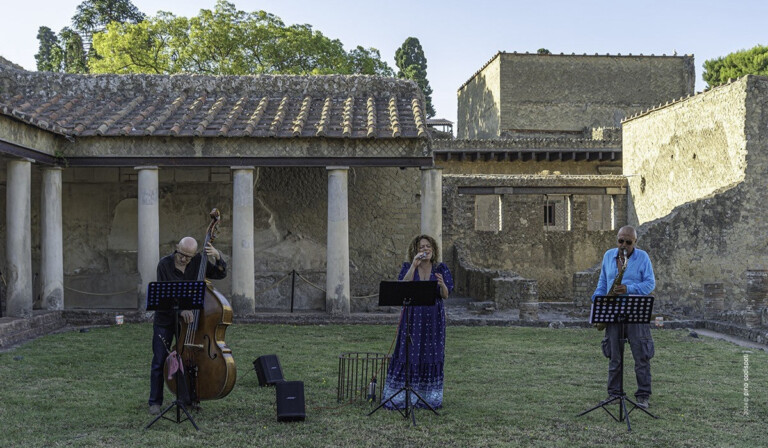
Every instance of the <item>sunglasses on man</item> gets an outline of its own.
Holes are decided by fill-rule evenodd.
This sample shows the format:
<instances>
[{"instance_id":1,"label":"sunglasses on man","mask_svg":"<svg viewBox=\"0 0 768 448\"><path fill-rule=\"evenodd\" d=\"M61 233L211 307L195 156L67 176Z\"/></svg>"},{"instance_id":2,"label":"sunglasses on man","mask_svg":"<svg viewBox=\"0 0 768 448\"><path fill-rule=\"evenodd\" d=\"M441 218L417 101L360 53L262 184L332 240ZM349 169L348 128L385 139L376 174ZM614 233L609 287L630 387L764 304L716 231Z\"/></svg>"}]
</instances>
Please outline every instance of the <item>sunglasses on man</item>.
<instances>
[{"instance_id":1,"label":"sunglasses on man","mask_svg":"<svg viewBox=\"0 0 768 448\"><path fill-rule=\"evenodd\" d=\"M633 243L633 241L631 240L618 239L618 244L625 244L626 242L626 245L631 246Z\"/></svg>"},{"instance_id":2,"label":"sunglasses on man","mask_svg":"<svg viewBox=\"0 0 768 448\"><path fill-rule=\"evenodd\" d=\"M174 253L179 255L183 258L188 259L190 259L194 257L194 255L188 255L181 252L177 250L175 250Z\"/></svg>"}]
</instances>

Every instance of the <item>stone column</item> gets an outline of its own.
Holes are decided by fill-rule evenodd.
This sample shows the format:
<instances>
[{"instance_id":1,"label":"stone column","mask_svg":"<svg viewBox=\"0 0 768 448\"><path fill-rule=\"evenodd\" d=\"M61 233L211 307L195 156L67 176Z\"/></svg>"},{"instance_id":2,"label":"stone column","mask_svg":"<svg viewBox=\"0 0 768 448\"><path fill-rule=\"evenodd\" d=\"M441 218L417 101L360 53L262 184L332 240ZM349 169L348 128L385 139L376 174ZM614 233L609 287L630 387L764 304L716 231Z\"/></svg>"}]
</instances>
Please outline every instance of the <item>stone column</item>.
<instances>
[{"instance_id":1,"label":"stone column","mask_svg":"<svg viewBox=\"0 0 768 448\"><path fill-rule=\"evenodd\" d=\"M350 310L349 244L348 199L348 167L340 167L333 166L327 167L328 177L327 248L326 297L326 311L331 314L349 314Z\"/></svg>"},{"instance_id":2,"label":"stone column","mask_svg":"<svg viewBox=\"0 0 768 448\"><path fill-rule=\"evenodd\" d=\"M6 252L6 270L7 286L6 315L12 317L27 317L31 316L33 305L32 271L31 260L31 162L27 160L14 160L8 162L7 167L6 229L7 233Z\"/></svg>"},{"instance_id":3,"label":"stone column","mask_svg":"<svg viewBox=\"0 0 768 448\"><path fill-rule=\"evenodd\" d=\"M430 167L432 168L422 168L421 173L421 233L433 237L436 241L440 250L440 262L443 258L442 231L442 168Z\"/></svg>"},{"instance_id":4,"label":"stone column","mask_svg":"<svg viewBox=\"0 0 768 448\"><path fill-rule=\"evenodd\" d=\"M254 252L254 236L253 177L254 167L248 166L246 167L232 167L233 173L233 205L232 256L231 271L232 279L232 294L231 294L233 309L236 316L243 316L255 313Z\"/></svg>"},{"instance_id":5,"label":"stone column","mask_svg":"<svg viewBox=\"0 0 768 448\"><path fill-rule=\"evenodd\" d=\"M64 280L63 259L62 203L62 169L57 167L43 169L41 208L41 269L42 309L59 310L64 309L64 295L63 284Z\"/></svg>"},{"instance_id":6,"label":"stone column","mask_svg":"<svg viewBox=\"0 0 768 448\"><path fill-rule=\"evenodd\" d=\"M159 203L158 170L156 166L135 167L138 172L138 269L141 281L138 297L138 310L146 310L146 297L147 287L150 282L156 281L156 272L159 259Z\"/></svg>"}]
</instances>

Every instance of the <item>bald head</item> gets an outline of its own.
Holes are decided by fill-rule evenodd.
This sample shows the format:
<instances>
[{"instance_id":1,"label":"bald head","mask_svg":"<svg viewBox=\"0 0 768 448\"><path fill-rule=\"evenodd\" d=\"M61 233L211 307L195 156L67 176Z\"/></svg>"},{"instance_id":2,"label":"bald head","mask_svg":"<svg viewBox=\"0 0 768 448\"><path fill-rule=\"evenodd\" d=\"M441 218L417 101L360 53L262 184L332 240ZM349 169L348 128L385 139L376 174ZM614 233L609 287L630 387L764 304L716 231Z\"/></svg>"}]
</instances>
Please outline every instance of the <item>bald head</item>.
<instances>
[{"instance_id":1,"label":"bald head","mask_svg":"<svg viewBox=\"0 0 768 448\"><path fill-rule=\"evenodd\" d=\"M194 238L190 237L183 237L179 242L176 249L186 255L193 255L197 252L198 244Z\"/></svg>"},{"instance_id":2,"label":"bald head","mask_svg":"<svg viewBox=\"0 0 768 448\"><path fill-rule=\"evenodd\" d=\"M621 235L622 233L626 234L631 235L633 239L637 240L637 234L636 229L632 226L627 225L620 228L618 234Z\"/></svg>"},{"instance_id":3,"label":"bald head","mask_svg":"<svg viewBox=\"0 0 768 448\"><path fill-rule=\"evenodd\" d=\"M625 251L628 255L632 253L634 249L637 238L637 234L635 228L631 226L623 226L619 231L617 237L617 244L620 251Z\"/></svg>"}]
</instances>

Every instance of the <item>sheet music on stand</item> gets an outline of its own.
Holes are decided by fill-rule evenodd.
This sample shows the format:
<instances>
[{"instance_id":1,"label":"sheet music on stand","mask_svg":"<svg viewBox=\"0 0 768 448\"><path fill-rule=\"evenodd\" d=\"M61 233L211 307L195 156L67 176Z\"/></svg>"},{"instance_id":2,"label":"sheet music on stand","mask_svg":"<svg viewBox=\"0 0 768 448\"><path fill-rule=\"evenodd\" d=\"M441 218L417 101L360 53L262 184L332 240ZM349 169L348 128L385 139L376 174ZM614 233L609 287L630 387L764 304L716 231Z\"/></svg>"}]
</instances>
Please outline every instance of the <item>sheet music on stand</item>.
<instances>
[{"instance_id":1,"label":"sheet music on stand","mask_svg":"<svg viewBox=\"0 0 768 448\"><path fill-rule=\"evenodd\" d=\"M148 285L147 292L147 310L174 310L177 300L180 300L179 306L179 310L204 309L205 285L205 281L171 281L169 282L152 282Z\"/></svg>"},{"instance_id":2,"label":"sheet music on stand","mask_svg":"<svg viewBox=\"0 0 768 448\"><path fill-rule=\"evenodd\" d=\"M617 323L621 317L623 323L649 323L652 314L654 298L653 296L597 296L592 303L589 320L590 324L601 323Z\"/></svg>"}]
</instances>

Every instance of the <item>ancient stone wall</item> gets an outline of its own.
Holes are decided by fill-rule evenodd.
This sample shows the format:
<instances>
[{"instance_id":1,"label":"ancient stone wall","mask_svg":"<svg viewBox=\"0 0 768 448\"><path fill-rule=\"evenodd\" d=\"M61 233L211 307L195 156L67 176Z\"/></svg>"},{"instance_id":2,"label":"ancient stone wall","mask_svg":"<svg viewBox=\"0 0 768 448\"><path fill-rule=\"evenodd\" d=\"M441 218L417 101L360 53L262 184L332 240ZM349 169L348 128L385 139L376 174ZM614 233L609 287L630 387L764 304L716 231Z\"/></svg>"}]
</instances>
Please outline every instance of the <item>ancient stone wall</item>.
<instances>
[{"instance_id":1,"label":"ancient stone wall","mask_svg":"<svg viewBox=\"0 0 768 448\"><path fill-rule=\"evenodd\" d=\"M618 126L624 117L640 110L694 93L694 57L606 56L550 55L521 55L505 53L501 57L501 130L529 130L534 129L582 131L585 127Z\"/></svg>"},{"instance_id":2,"label":"ancient stone wall","mask_svg":"<svg viewBox=\"0 0 768 448\"><path fill-rule=\"evenodd\" d=\"M669 214L677 206L700 199L735 186L744 180L746 173L747 142L745 133L746 107L746 95L745 82L738 82L658 109L624 122L623 172L628 178L633 197L630 221L639 224L661 218Z\"/></svg>"},{"instance_id":3,"label":"ancient stone wall","mask_svg":"<svg viewBox=\"0 0 768 448\"><path fill-rule=\"evenodd\" d=\"M468 263L479 268L513 271L521 276L538 281L539 297L543 300L571 300L573 274L591 267L600 261L605 250L615 245L616 230L626 222L626 195L614 194L614 229L590 230L588 202L591 195L578 193L581 187L604 188L608 191L619 190L625 185L625 180L618 176L540 176L510 175L445 175L443 182L444 221L443 239L447 254L453 253L453 246L458 242L462 243ZM486 187L519 188L544 188L561 187L572 191L571 229L564 231L544 228L544 208L547 202L546 194L501 194L501 231L475 230L475 195L459 193L459 187Z\"/></svg>"},{"instance_id":4,"label":"ancient stone wall","mask_svg":"<svg viewBox=\"0 0 768 448\"><path fill-rule=\"evenodd\" d=\"M137 172L132 168L66 168L63 172L63 221L65 284L65 308L136 308L138 279L136 262L137 234ZM254 175L254 225L256 308L285 310L290 308L291 280L290 276L274 288L264 291L295 269L301 277L296 277L294 309L325 309L325 294L313 286L325 287L325 261L327 198L327 176L325 168L259 168ZM350 269L352 297L377 293L379 280L395 278L405 255L407 243L420 229L420 170L391 168L351 168L349 174ZM222 214L219 236L214 243L230 261L232 226L231 217L232 187L230 170L226 168L180 168L159 170L160 212L160 257L170 254L179 238L189 235L201 241L209 221L208 212L217 206ZM39 264L39 172L33 169L32 216L33 271ZM374 307L375 298L353 299L352 311ZM232 288L229 280L215 281L215 286L227 295ZM5 194L0 199L0 230L5 228ZM5 192L5 170L0 175L0 191ZM5 265L5 240L0 242L0 255Z\"/></svg>"},{"instance_id":5,"label":"ancient stone wall","mask_svg":"<svg viewBox=\"0 0 768 448\"><path fill-rule=\"evenodd\" d=\"M585 129L601 127L618 127L624 117L659 104L693 94L695 77L693 56L548 55L530 54L500 53L458 90L459 100L457 137L462 138L480 137L480 132L496 131L494 137L519 135L524 136L536 131L583 133ZM499 118L498 127L473 126L471 108L479 104L490 110L488 103L494 100ZM499 82L497 87L490 82Z\"/></svg>"},{"instance_id":6,"label":"ancient stone wall","mask_svg":"<svg viewBox=\"0 0 768 448\"><path fill-rule=\"evenodd\" d=\"M457 128L456 126L457 138L464 139L498 138L500 134L500 74L500 60L497 56L484 67L469 81L463 86L459 88L458 95Z\"/></svg>"},{"instance_id":7,"label":"ancient stone wall","mask_svg":"<svg viewBox=\"0 0 768 448\"><path fill-rule=\"evenodd\" d=\"M641 225L639 247L647 250L653 262L657 281L656 293L660 310L696 310L705 315L705 284L723 283L726 310L743 310L746 304L747 270L767 269L765 225L768 219L768 209L764 206L768 167L768 78L749 76L732 83L630 120L625 123L625 170L630 171L630 222Z\"/></svg>"}]
</instances>

